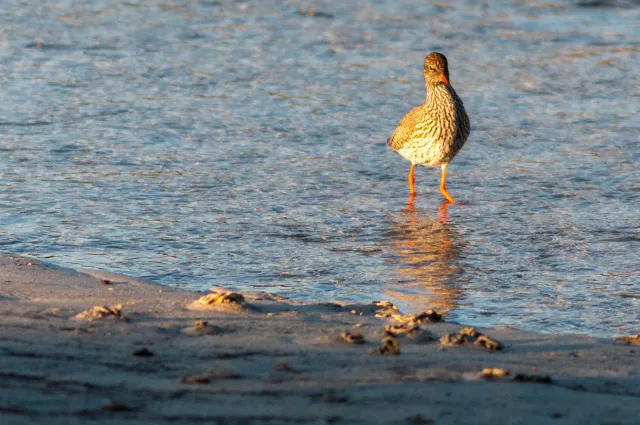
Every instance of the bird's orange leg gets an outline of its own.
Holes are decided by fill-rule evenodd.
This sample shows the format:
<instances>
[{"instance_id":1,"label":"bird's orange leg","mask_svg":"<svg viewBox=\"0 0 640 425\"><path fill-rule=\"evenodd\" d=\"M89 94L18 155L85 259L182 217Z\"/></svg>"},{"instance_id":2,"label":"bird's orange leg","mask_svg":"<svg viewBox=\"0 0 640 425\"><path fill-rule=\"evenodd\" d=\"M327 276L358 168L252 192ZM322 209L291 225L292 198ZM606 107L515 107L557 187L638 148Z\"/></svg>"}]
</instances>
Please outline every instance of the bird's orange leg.
<instances>
[{"instance_id":1,"label":"bird's orange leg","mask_svg":"<svg viewBox=\"0 0 640 425\"><path fill-rule=\"evenodd\" d=\"M449 164L443 164L441 167L441 173L440 190L441 192L447 200L448 201L454 205L455 201L451 196L446 189L446 173L447 165Z\"/></svg>"},{"instance_id":2,"label":"bird's orange leg","mask_svg":"<svg viewBox=\"0 0 640 425\"><path fill-rule=\"evenodd\" d=\"M410 196L413 197L415 194L415 190L414 186L415 180L414 174L415 164L412 164L411 167L410 171L408 175L408 180L410 192Z\"/></svg>"},{"instance_id":3,"label":"bird's orange leg","mask_svg":"<svg viewBox=\"0 0 640 425\"><path fill-rule=\"evenodd\" d=\"M415 179L414 174L415 164L412 164L410 171L408 175L408 180L410 192L410 196L408 202L408 209L410 210L414 210L413 203L415 196L415 186L414 188Z\"/></svg>"}]
</instances>

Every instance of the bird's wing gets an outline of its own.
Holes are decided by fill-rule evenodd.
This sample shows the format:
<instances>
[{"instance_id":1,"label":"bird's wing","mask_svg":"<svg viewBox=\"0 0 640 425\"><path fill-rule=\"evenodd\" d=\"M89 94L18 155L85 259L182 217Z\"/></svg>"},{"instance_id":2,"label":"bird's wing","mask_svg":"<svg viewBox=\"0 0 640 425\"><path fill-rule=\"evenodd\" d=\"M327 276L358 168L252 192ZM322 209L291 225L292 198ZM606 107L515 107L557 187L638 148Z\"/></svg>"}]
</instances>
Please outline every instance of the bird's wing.
<instances>
[{"instance_id":1,"label":"bird's wing","mask_svg":"<svg viewBox=\"0 0 640 425\"><path fill-rule=\"evenodd\" d=\"M402 118L392 136L387 141L387 146L395 150L401 149L406 142L411 138L417 123L421 121L423 114L422 107L420 106L414 108L410 111Z\"/></svg>"}]
</instances>

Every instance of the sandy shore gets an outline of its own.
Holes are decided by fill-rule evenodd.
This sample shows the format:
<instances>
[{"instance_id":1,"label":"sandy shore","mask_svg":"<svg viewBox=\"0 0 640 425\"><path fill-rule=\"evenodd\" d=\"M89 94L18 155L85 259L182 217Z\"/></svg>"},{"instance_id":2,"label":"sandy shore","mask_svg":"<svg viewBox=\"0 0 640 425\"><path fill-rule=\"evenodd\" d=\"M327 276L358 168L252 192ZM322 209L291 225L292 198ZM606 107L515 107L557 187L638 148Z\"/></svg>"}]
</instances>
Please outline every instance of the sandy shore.
<instances>
[{"instance_id":1,"label":"sandy shore","mask_svg":"<svg viewBox=\"0 0 640 425\"><path fill-rule=\"evenodd\" d=\"M351 305L298 303L267 294L243 293L243 297L213 292L207 305L197 301L204 293L175 290L117 274L59 269L34 259L0 256L0 419L2 424L142 423L147 424L509 424L640 424L640 347L586 336L532 334L507 328L476 330L502 345L502 349L488 349L477 336L458 336L463 326L403 315L387 305ZM396 339L387 338L385 348L393 351L398 343L400 354L379 353L386 326L395 326ZM466 342L458 346L441 345L440 338L449 333L451 341ZM75 316L94 306L107 308Z\"/></svg>"}]
</instances>

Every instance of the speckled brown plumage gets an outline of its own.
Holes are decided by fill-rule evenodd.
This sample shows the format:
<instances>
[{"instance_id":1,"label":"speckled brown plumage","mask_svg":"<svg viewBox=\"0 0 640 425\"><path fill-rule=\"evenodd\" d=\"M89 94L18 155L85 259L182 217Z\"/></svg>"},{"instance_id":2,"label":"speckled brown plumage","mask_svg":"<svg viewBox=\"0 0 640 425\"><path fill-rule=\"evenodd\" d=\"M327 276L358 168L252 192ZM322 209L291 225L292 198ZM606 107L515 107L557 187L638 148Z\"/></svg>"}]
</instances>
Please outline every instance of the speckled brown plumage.
<instances>
[{"instance_id":1,"label":"speckled brown plumage","mask_svg":"<svg viewBox=\"0 0 640 425\"><path fill-rule=\"evenodd\" d=\"M427 93L427 97L425 103L413 109L403 117L392 136L387 140L386 144L412 163L409 175L409 182L411 195L415 194L413 173L415 165L436 166L441 166L442 172L440 190L449 202L455 202L446 190L446 167L464 145L470 132L470 122L462 102L449 82L448 62L445 56L439 53L433 52L425 57L424 68L424 75Z\"/></svg>"}]
</instances>

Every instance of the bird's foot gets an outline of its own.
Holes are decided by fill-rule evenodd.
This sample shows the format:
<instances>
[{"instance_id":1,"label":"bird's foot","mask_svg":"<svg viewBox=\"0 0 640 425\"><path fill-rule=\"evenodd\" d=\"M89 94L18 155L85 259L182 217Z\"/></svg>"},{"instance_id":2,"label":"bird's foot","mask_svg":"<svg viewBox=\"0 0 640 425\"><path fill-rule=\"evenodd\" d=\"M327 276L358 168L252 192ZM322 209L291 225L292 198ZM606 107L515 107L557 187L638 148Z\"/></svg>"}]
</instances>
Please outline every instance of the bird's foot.
<instances>
[{"instance_id":1,"label":"bird's foot","mask_svg":"<svg viewBox=\"0 0 640 425\"><path fill-rule=\"evenodd\" d=\"M442 194L446 199L449 203L453 204L457 203L456 202L452 196L450 195L446 189L446 186L442 185L440 186L440 190Z\"/></svg>"}]
</instances>

